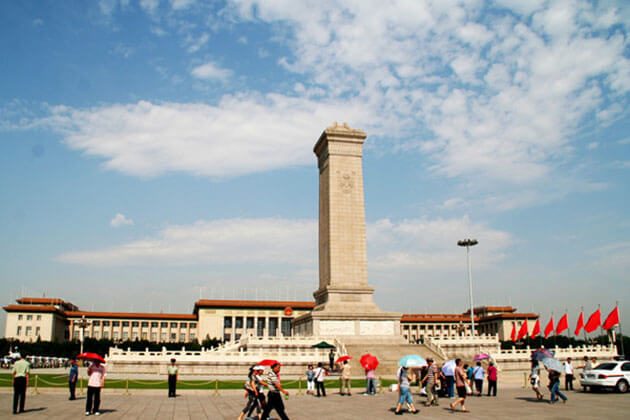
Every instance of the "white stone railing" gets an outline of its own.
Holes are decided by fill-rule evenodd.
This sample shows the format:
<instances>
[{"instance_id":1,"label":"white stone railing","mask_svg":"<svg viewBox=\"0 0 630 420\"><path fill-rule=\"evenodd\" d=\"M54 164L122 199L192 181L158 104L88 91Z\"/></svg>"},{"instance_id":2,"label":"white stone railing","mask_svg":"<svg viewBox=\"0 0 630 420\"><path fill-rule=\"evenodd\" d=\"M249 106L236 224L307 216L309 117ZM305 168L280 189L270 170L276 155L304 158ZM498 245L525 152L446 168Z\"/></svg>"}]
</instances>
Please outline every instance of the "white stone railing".
<instances>
[{"instance_id":1,"label":"white stone railing","mask_svg":"<svg viewBox=\"0 0 630 420\"><path fill-rule=\"evenodd\" d=\"M597 345L562 348L557 346L547 349L554 353L555 358L560 359L565 359L569 357L573 359L578 359L584 356L595 357L603 359L608 359L617 356L617 351L615 345L612 344L607 346ZM524 349L517 349L513 347L512 349L503 349L495 355L498 361L529 361L531 358L531 353L537 349L528 347Z\"/></svg>"}]
</instances>

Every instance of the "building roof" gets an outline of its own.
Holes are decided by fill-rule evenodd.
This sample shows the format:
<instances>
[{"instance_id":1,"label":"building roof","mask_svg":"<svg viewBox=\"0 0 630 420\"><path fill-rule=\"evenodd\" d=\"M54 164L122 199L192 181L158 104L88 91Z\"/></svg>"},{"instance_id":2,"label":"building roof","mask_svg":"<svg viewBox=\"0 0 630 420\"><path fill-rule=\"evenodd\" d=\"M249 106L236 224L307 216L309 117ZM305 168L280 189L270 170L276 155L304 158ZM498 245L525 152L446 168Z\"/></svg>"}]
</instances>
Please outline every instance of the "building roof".
<instances>
[{"instance_id":1,"label":"building roof","mask_svg":"<svg viewBox=\"0 0 630 420\"><path fill-rule=\"evenodd\" d=\"M470 317L460 314L403 314L401 318L402 323L420 322L427 323L435 322L444 323L449 323L470 322Z\"/></svg>"},{"instance_id":2,"label":"building roof","mask_svg":"<svg viewBox=\"0 0 630 420\"><path fill-rule=\"evenodd\" d=\"M499 314L489 315L481 318L482 321L487 321L499 319L506 320L520 320L527 319L534 320L539 318L539 315L535 313L501 313Z\"/></svg>"},{"instance_id":3,"label":"building roof","mask_svg":"<svg viewBox=\"0 0 630 420\"><path fill-rule=\"evenodd\" d=\"M283 309L290 306L293 309L304 309L309 310L314 308L315 304L314 302L306 301L265 301L243 300L218 300L200 299L195 304L195 314L199 308L240 308L263 309Z\"/></svg>"},{"instance_id":4,"label":"building roof","mask_svg":"<svg viewBox=\"0 0 630 420\"><path fill-rule=\"evenodd\" d=\"M3 307L6 312L30 312L37 313L35 312L44 313L57 313L63 316L63 311L59 310L57 307L49 305L32 305L15 304L11 304Z\"/></svg>"},{"instance_id":5,"label":"building roof","mask_svg":"<svg viewBox=\"0 0 630 420\"><path fill-rule=\"evenodd\" d=\"M78 307L73 304L72 303L59 298L39 297L24 297L16 299L17 304L30 305L41 305L58 306L62 306L66 310L78 310Z\"/></svg>"},{"instance_id":6,"label":"building roof","mask_svg":"<svg viewBox=\"0 0 630 420\"><path fill-rule=\"evenodd\" d=\"M483 306L479 307L475 307L473 312L477 314L482 313L498 312L501 313L511 313L516 312L517 309L511 306ZM464 315L468 314L469 316L470 312L469 308L464 314Z\"/></svg>"},{"instance_id":7,"label":"building roof","mask_svg":"<svg viewBox=\"0 0 630 420\"><path fill-rule=\"evenodd\" d=\"M99 318L122 319L141 319L164 320L181 320L196 321L198 317L194 314L184 314L162 313L146 313L124 312L106 312L84 311L66 311L65 313L68 318L80 318L84 316L87 318Z\"/></svg>"}]
</instances>

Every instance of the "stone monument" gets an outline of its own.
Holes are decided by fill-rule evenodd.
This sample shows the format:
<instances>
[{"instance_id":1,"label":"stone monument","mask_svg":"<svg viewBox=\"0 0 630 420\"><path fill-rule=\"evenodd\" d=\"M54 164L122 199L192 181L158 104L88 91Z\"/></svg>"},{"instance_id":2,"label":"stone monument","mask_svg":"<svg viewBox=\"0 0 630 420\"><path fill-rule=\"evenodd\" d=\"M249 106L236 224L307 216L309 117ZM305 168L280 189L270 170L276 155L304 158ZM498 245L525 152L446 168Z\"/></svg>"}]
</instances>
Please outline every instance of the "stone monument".
<instances>
[{"instance_id":1,"label":"stone monument","mask_svg":"<svg viewBox=\"0 0 630 420\"><path fill-rule=\"evenodd\" d=\"M323 131L313 150L318 158L319 176L319 289L313 293L317 304L313 311L294 320L295 333L302 336L344 336L344 341L351 337L362 338L390 338L400 337L400 314L384 312L373 302L374 289L367 283L367 255L362 163L362 148L367 133L351 128L346 124L335 124Z\"/></svg>"}]
</instances>

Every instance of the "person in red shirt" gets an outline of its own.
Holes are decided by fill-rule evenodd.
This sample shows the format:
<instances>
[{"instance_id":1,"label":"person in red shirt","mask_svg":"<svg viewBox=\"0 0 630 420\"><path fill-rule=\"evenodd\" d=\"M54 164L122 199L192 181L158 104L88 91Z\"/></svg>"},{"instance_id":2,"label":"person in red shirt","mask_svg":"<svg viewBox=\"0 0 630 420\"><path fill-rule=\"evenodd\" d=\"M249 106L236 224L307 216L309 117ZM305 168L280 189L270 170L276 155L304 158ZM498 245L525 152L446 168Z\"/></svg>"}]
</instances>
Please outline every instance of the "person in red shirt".
<instances>
[{"instance_id":1,"label":"person in red shirt","mask_svg":"<svg viewBox=\"0 0 630 420\"><path fill-rule=\"evenodd\" d=\"M489 364L488 371L487 369L488 377L487 375L488 381L488 391L487 395L490 396L492 392L492 396L496 396L497 394L497 387L498 371L496 367L495 365L494 367L494 362L491 361Z\"/></svg>"}]
</instances>

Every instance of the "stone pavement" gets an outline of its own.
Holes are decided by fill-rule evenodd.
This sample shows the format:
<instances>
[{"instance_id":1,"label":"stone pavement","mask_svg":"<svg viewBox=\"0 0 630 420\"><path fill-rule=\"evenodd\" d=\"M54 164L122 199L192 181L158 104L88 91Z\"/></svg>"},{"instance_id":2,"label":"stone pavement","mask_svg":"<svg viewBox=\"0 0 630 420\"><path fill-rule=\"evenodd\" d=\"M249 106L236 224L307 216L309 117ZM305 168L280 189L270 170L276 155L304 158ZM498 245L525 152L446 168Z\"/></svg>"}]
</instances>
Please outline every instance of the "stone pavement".
<instances>
[{"instance_id":1,"label":"stone pavement","mask_svg":"<svg viewBox=\"0 0 630 420\"><path fill-rule=\"evenodd\" d=\"M469 397L467 407L472 412L451 414L446 408L449 400L442 400L440 407L425 408L419 405L421 412L416 416L405 414L404 418L446 418L487 419L520 418L531 415L541 419L616 419L629 418L630 394L568 392L569 403L551 405L547 402L534 401L532 390L516 388L502 389L498 397ZM176 399L165 398L166 391L143 391L133 390L133 395L124 395L118 390L105 390L102 400L102 415L98 418L109 419L231 419L236 419L245 402L240 391L225 391L219 396L211 396L208 391L182 391ZM387 392L373 397L355 394L351 397L343 397L334 392L326 398L292 395L285 401L290 419L389 419L400 418L392 413L396 397L393 393ZM26 413L14 417L28 419L76 419L84 416L84 396L76 401L68 401L66 394L54 389L42 389L40 395L27 395ZM12 394L7 387L0 390L0 418L11 418ZM413 401L418 401L421 397L415 396Z\"/></svg>"}]
</instances>

